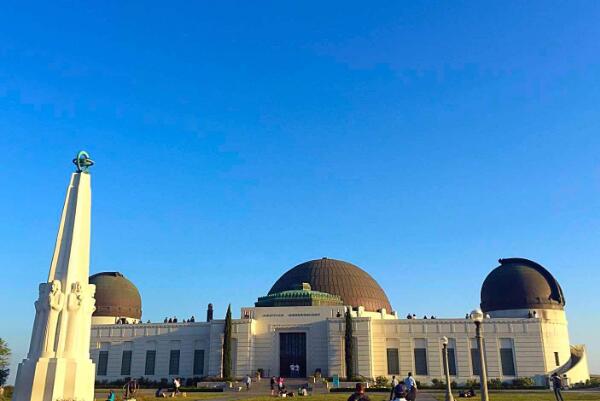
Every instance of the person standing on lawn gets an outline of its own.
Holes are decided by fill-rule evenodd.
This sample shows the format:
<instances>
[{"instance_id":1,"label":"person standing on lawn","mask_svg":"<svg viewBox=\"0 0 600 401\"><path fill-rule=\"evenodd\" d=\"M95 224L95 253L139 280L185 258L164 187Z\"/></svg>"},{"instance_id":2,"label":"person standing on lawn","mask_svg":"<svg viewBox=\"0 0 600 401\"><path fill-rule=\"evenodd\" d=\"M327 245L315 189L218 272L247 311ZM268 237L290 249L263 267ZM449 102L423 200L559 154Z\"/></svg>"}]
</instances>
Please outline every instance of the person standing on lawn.
<instances>
[{"instance_id":1,"label":"person standing on lawn","mask_svg":"<svg viewBox=\"0 0 600 401\"><path fill-rule=\"evenodd\" d=\"M561 392L563 384L561 378L556 372L551 376L551 380L553 387L554 394L557 401L564 401Z\"/></svg>"},{"instance_id":2,"label":"person standing on lawn","mask_svg":"<svg viewBox=\"0 0 600 401\"><path fill-rule=\"evenodd\" d=\"M407 393L406 399L409 401L415 401L416 399L417 389L417 385L415 380L412 376L412 372L409 372L408 375L404 381Z\"/></svg>"},{"instance_id":3,"label":"person standing on lawn","mask_svg":"<svg viewBox=\"0 0 600 401\"><path fill-rule=\"evenodd\" d=\"M399 384L399 382L395 375L392 376L391 385L390 400L393 400L394 398L395 387Z\"/></svg>"}]
</instances>

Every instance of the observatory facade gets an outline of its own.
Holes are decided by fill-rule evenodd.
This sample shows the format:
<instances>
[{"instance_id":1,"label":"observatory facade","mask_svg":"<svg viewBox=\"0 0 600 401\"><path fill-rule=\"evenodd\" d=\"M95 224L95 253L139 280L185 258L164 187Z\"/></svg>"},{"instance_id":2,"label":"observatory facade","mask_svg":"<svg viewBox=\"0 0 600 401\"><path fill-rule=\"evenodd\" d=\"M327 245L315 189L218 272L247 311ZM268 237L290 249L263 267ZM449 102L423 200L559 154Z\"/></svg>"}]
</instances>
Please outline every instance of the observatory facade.
<instances>
[{"instance_id":1,"label":"observatory facade","mask_svg":"<svg viewBox=\"0 0 600 401\"><path fill-rule=\"evenodd\" d=\"M410 370L421 383L444 378L441 337L449 338L449 369L452 380L462 383L479 377L479 359L473 322L467 318L444 319L401 318L393 309L383 289L368 273L353 264L333 259L324 258L303 263L286 272L276 281L267 295L258 298L254 306L241 308L240 319L233 319L232 349L233 375L241 376L262 370L266 376L290 376L290 364L299 365L301 377L306 377L319 370L323 376L345 376L345 312L349 307L353 320L354 373L366 377L405 375ZM488 377L505 381L529 376L539 385L545 385L549 375L557 371L572 384L589 379L585 346L570 344L563 291L554 277L541 265L526 259L500 259L500 264L486 277L481 290L481 307L486 316L482 324ZM96 285L96 311L93 317L91 344L91 355L96 365L96 381L112 381L129 377L143 377L153 380L214 376L221 376L224 320L212 319L212 307L205 322L141 323L142 311L141 298L134 285L120 273L100 273L89 280Z\"/></svg>"}]
</instances>

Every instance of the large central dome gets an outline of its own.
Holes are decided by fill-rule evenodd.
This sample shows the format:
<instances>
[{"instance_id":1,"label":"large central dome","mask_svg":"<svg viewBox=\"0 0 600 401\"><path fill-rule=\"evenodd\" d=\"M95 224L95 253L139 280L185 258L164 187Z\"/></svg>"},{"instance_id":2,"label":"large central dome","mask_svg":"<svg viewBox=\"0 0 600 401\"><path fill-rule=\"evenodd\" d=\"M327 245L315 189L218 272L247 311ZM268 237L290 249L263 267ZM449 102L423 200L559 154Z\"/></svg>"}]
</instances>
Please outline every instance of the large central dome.
<instances>
[{"instance_id":1,"label":"large central dome","mask_svg":"<svg viewBox=\"0 0 600 401\"><path fill-rule=\"evenodd\" d=\"M313 290L339 296L345 304L355 307L362 306L368 311L378 311L384 308L389 314L392 309L386 294L376 281L362 269L350 263L333 259L323 258L302 263L289 270L278 279L268 293L273 294L296 289L304 283L309 283Z\"/></svg>"}]
</instances>

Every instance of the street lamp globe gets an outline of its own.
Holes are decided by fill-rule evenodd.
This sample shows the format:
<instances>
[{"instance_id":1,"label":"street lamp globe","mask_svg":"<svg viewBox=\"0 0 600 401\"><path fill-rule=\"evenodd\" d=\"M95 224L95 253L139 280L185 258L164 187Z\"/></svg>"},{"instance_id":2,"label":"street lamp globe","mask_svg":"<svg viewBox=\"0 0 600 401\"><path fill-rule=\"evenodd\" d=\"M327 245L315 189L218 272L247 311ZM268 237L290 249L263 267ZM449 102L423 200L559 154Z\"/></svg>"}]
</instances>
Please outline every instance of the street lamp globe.
<instances>
[{"instance_id":1,"label":"street lamp globe","mask_svg":"<svg viewBox=\"0 0 600 401\"><path fill-rule=\"evenodd\" d=\"M481 309L479 308L477 308L470 313L470 319L476 323L480 323L483 321L484 317L484 315Z\"/></svg>"},{"instance_id":2,"label":"street lamp globe","mask_svg":"<svg viewBox=\"0 0 600 401\"><path fill-rule=\"evenodd\" d=\"M441 339L443 345L446 346L447 346L449 342L448 337L444 336Z\"/></svg>"}]
</instances>

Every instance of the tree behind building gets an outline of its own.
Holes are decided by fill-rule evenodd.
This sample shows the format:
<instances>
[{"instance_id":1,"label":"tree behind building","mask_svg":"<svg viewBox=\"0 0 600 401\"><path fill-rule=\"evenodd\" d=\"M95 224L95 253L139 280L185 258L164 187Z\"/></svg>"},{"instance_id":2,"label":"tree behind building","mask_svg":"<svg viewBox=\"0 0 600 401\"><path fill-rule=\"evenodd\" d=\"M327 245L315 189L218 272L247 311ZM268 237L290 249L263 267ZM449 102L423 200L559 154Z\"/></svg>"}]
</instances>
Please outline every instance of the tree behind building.
<instances>
[{"instance_id":1,"label":"tree behind building","mask_svg":"<svg viewBox=\"0 0 600 401\"><path fill-rule=\"evenodd\" d=\"M231 344L232 340L231 338L232 328L232 324L231 307L229 304L226 314L224 330L223 351L222 374L223 378L228 379L232 379L232 367Z\"/></svg>"}]
</instances>

